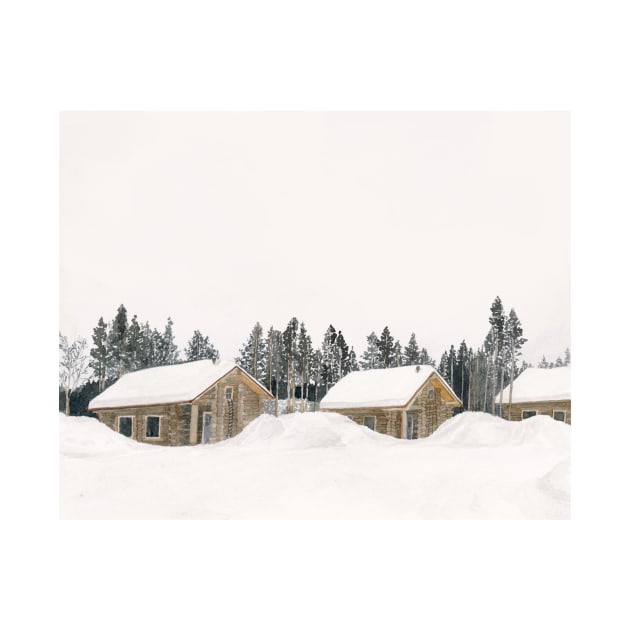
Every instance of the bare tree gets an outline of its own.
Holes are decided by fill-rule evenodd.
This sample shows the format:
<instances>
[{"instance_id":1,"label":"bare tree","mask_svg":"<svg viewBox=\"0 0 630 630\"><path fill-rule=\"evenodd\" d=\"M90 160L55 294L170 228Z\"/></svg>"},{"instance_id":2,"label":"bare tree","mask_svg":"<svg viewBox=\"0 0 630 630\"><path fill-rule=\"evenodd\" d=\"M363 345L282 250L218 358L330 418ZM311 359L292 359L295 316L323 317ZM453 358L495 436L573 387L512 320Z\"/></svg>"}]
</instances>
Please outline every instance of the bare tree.
<instances>
[{"instance_id":1,"label":"bare tree","mask_svg":"<svg viewBox=\"0 0 630 630\"><path fill-rule=\"evenodd\" d=\"M60 353L59 368L59 372L60 386L65 390L65 411L66 415L70 415L70 394L79 385L81 381L88 373L88 365L87 344L85 338L80 338L71 344L66 337L59 333L59 349Z\"/></svg>"}]
</instances>

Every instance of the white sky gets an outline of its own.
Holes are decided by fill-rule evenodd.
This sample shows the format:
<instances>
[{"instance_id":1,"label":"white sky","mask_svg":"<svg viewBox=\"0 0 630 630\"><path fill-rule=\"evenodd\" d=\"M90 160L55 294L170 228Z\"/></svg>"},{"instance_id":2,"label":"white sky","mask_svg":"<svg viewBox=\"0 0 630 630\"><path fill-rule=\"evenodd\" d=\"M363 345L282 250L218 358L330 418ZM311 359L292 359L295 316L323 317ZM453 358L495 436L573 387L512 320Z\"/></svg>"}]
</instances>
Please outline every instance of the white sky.
<instances>
[{"instance_id":1,"label":"white sky","mask_svg":"<svg viewBox=\"0 0 630 630\"><path fill-rule=\"evenodd\" d=\"M569 113L363 113L62 113L60 119L61 331L71 337L90 335L100 316L111 320L119 304L161 330L170 314L180 351L196 327L209 337L225 357L234 357L256 321L283 329L292 315L305 322L316 345L331 322L361 354L367 335L387 325L404 346L412 330L434 358L463 339L477 348L487 331L490 305L496 294L519 314L527 339L523 357L536 363L544 352L549 360L570 346L569 185Z\"/></svg>"}]
</instances>

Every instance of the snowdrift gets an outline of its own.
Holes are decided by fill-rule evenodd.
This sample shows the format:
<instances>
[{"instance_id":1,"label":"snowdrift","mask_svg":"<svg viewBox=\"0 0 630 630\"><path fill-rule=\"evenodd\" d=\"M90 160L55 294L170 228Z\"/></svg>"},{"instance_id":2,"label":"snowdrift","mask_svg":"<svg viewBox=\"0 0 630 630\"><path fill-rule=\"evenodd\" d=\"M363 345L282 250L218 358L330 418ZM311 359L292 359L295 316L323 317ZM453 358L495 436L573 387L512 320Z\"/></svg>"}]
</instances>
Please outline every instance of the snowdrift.
<instances>
[{"instance_id":1,"label":"snowdrift","mask_svg":"<svg viewBox=\"0 0 630 630\"><path fill-rule=\"evenodd\" d=\"M158 518L209 519L260 518L283 519L568 519L570 514L570 427L542 415L519 422L510 422L482 413L465 412L447 421L429 439L403 440L379 434L331 411L257 417L241 434L217 444L177 447L142 444L118 434L93 418L60 416L60 512L62 518L135 519Z\"/></svg>"},{"instance_id":2,"label":"snowdrift","mask_svg":"<svg viewBox=\"0 0 630 630\"><path fill-rule=\"evenodd\" d=\"M88 457L96 455L112 455L127 454L139 450L154 449L159 447L137 442L110 429L95 418L83 416L68 416L59 412L60 426L60 452L62 456L73 457Z\"/></svg>"},{"instance_id":3,"label":"snowdrift","mask_svg":"<svg viewBox=\"0 0 630 630\"><path fill-rule=\"evenodd\" d=\"M251 447L290 448L294 449L307 448L344 447L371 444L377 445L391 444L395 442L394 438L373 431L354 422L342 414L327 412L317 412L301 413L297 412L276 417L269 415L261 415L253 421L237 436L218 445L222 447Z\"/></svg>"},{"instance_id":4,"label":"snowdrift","mask_svg":"<svg viewBox=\"0 0 630 630\"><path fill-rule=\"evenodd\" d=\"M463 412L444 422L426 441L444 446L465 447L535 446L561 449L570 447L570 426L545 415L537 415L518 422L508 421L493 415L481 412Z\"/></svg>"}]
</instances>

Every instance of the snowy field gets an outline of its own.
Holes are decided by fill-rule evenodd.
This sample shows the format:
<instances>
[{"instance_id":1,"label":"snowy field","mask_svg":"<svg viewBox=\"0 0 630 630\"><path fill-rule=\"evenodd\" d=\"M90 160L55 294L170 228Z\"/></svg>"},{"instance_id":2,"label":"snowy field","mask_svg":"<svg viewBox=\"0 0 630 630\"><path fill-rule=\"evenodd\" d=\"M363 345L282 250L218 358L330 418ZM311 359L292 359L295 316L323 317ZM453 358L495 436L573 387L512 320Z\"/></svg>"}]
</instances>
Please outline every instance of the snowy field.
<instances>
[{"instance_id":1,"label":"snowy field","mask_svg":"<svg viewBox=\"0 0 630 630\"><path fill-rule=\"evenodd\" d=\"M261 415L238 436L213 446L167 447L140 444L114 432L93 418L60 416L60 516L66 519L268 519L567 519L570 515L570 427L543 415L512 423L487 414L467 412L448 420L429 438L405 441L378 434L336 413L318 412L280 416Z\"/></svg>"}]
</instances>

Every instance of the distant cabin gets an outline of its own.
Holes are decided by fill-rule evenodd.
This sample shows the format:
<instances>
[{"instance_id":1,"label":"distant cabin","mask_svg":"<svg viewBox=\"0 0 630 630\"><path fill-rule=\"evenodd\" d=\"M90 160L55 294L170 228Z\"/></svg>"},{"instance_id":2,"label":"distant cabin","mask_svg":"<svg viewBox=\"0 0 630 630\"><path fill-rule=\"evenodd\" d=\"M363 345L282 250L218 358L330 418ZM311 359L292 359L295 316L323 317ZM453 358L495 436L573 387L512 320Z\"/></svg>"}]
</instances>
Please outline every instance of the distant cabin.
<instances>
[{"instance_id":1,"label":"distant cabin","mask_svg":"<svg viewBox=\"0 0 630 630\"><path fill-rule=\"evenodd\" d=\"M90 402L89 410L97 413L99 420L115 431L141 442L173 446L215 443L238 434L255 418L263 413L264 401L272 399L272 394L258 381L231 361L200 360L186 363L149 368L126 374Z\"/></svg>"},{"instance_id":2,"label":"distant cabin","mask_svg":"<svg viewBox=\"0 0 630 630\"><path fill-rule=\"evenodd\" d=\"M559 421L571 424L571 390L570 381L571 367L540 368L527 368L513 381L512 398L512 404L509 406L509 386L503 390L502 403L503 409L502 413L503 417L509 420L521 420L531 416L543 414L548 415ZM502 396L496 395L495 404L499 404Z\"/></svg>"},{"instance_id":3,"label":"distant cabin","mask_svg":"<svg viewBox=\"0 0 630 630\"><path fill-rule=\"evenodd\" d=\"M414 439L430 435L447 419L453 416L453 408L462 406L462 403L447 383L432 367L423 365L351 372L333 386L320 403L320 410L336 412L347 416L357 423L384 434L403 439Z\"/></svg>"}]
</instances>

